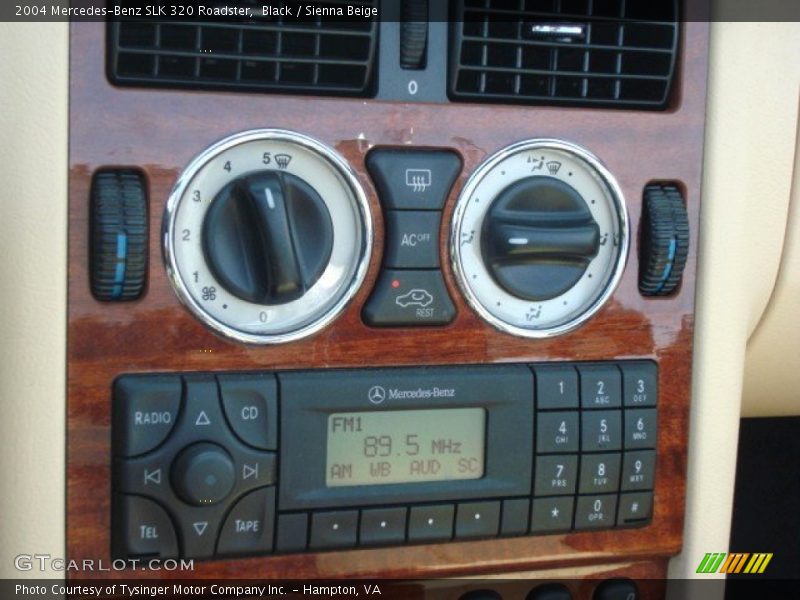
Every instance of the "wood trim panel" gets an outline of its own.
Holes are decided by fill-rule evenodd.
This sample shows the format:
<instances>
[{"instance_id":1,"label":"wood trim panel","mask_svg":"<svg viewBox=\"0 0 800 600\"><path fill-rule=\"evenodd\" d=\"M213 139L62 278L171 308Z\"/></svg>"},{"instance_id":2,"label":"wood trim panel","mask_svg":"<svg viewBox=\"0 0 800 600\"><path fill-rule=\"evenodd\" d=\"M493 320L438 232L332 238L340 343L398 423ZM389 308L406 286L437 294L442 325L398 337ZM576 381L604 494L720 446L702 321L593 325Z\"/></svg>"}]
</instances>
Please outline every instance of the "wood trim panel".
<instances>
[{"instance_id":1,"label":"wood trim panel","mask_svg":"<svg viewBox=\"0 0 800 600\"><path fill-rule=\"evenodd\" d=\"M168 371L266 370L403 365L651 358L660 362L659 425L654 517L651 525L636 529L408 547L214 561L197 564L194 577L431 577L563 567L667 557L680 551L682 536L694 305L696 255L705 112L708 22L683 23L679 86L675 106L668 112L574 109L456 104L439 105L267 95L114 88L105 77L105 30L102 23L72 24L69 196L67 531L68 557L110 559L110 392L112 380L121 373ZM161 260L160 235L163 207L180 171L203 149L232 133L260 127L279 127L306 133L339 150L356 170L373 210L376 241L366 282L353 302L336 322L314 337L277 347L243 346L215 336L180 305L169 284ZM455 201L467 177L491 153L514 142L533 137L555 137L578 143L595 153L616 176L627 200L633 238L625 275L612 298L594 319L574 332L549 340L526 340L498 332L480 320L466 304L455 283L446 253L446 237ZM376 192L363 164L367 150L378 145L451 148L460 154L465 166L446 202L441 247L444 277L459 314L451 325L439 328L369 329L359 316L380 268L384 227ZM98 303L90 294L88 273L88 199L91 176L97 168L119 165L141 167L149 183L150 223L149 284L143 299L128 303ZM659 299L643 298L637 290L637 240L643 187L652 180L676 180L684 187L693 235L683 285L675 296ZM129 571L110 576L139 576Z\"/></svg>"}]
</instances>

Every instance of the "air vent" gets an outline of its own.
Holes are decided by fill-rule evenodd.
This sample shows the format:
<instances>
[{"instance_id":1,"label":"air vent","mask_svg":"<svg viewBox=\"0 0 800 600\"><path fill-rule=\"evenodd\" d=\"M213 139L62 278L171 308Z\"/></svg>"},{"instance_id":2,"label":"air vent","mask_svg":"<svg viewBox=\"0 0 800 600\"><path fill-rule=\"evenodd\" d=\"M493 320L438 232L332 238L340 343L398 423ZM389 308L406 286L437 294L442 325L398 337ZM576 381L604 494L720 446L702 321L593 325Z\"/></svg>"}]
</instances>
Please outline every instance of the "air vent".
<instances>
[{"instance_id":1,"label":"air vent","mask_svg":"<svg viewBox=\"0 0 800 600\"><path fill-rule=\"evenodd\" d=\"M222 18L213 22L207 17L194 19L183 17L179 20L129 20L108 22L108 73L112 82L119 85L174 87L197 89L223 89L328 95L372 96L377 30L376 20L347 21L322 17L304 21L294 17L261 17L262 3L257 0L240 0L223 4L251 8L256 17L249 19ZM348 5L375 6L378 0L327 0L315 3L316 7L343 8L346 15ZM290 3L274 2L275 7Z\"/></svg>"},{"instance_id":2,"label":"air vent","mask_svg":"<svg viewBox=\"0 0 800 600\"><path fill-rule=\"evenodd\" d=\"M667 107L675 69L679 30L678 0L455 0L451 4L452 25L449 93L452 100L662 109Z\"/></svg>"}]
</instances>

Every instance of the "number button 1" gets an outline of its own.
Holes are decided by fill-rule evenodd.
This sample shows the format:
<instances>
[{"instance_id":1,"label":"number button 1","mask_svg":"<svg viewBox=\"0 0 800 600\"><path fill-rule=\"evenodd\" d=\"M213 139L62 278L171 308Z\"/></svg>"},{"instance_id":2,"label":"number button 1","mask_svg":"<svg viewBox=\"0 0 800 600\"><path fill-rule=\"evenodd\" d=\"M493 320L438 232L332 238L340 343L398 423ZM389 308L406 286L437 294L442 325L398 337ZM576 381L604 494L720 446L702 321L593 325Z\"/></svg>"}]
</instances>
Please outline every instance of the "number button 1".
<instances>
[{"instance_id":1,"label":"number button 1","mask_svg":"<svg viewBox=\"0 0 800 600\"><path fill-rule=\"evenodd\" d=\"M536 366L534 370L536 379L536 400L538 409L577 409L579 404L578 395L578 375L573 366Z\"/></svg>"}]
</instances>

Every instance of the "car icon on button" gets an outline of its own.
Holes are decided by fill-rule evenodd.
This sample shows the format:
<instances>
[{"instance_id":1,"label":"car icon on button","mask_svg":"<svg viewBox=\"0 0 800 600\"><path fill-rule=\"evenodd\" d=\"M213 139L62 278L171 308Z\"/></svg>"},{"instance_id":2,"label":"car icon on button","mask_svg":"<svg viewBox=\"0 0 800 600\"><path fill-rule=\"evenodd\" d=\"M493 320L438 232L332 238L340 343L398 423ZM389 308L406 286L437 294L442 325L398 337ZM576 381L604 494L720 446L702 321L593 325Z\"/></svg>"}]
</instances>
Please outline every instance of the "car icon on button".
<instances>
[{"instance_id":1,"label":"car icon on button","mask_svg":"<svg viewBox=\"0 0 800 600\"><path fill-rule=\"evenodd\" d=\"M429 306L434 301L434 297L426 290L422 289L412 289L412 290L396 298L396 304L404 308L410 306L418 306L424 308Z\"/></svg>"}]
</instances>

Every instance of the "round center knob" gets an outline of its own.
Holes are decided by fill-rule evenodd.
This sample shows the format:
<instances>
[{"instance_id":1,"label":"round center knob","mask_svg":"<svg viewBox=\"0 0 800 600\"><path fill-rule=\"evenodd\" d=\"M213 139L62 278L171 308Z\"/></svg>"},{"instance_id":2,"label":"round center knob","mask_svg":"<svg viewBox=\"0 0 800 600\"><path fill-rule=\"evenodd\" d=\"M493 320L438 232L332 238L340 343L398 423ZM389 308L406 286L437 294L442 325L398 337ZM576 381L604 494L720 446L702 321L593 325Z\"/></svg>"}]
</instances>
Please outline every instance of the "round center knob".
<instances>
[{"instance_id":1,"label":"round center knob","mask_svg":"<svg viewBox=\"0 0 800 600\"><path fill-rule=\"evenodd\" d=\"M517 298L533 301L542 301L559 296L574 286L582 276L600 246L600 230L582 196L570 185L552 177L544 176L532 176L517 181L501 191L494 200L483 223L481 244L483 259L489 272L498 285Z\"/></svg>"},{"instance_id":2,"label":"round center knob","mask_svg":"<svg viewBox=\"0 0 800 600\"><path fill-rule=\"evenodd\" d=\"M177 494L187 503L200 506L219 503L230 494L235 484L235 470L233 461L226 451L221 447L215 444L205 442L195 444L187 448L178 456L173 465L171 475L173 486Z\"/></svg>"},{"instance_id":3,"label":"round center knob","mask_svg":"<svg viewBox=\"0 0 800 600\"><path fill-rule=\"evenodd\" d=\"M333 245L333 229L330 215L320 195L307 182L292 174L273 171L258 171L236 178L224 187L213 200L204 221L203 250L209 267L219 283L238 298L261 305L283 304L301 297L320 277L329 261Z\"/></svg>"}]
</instances>

